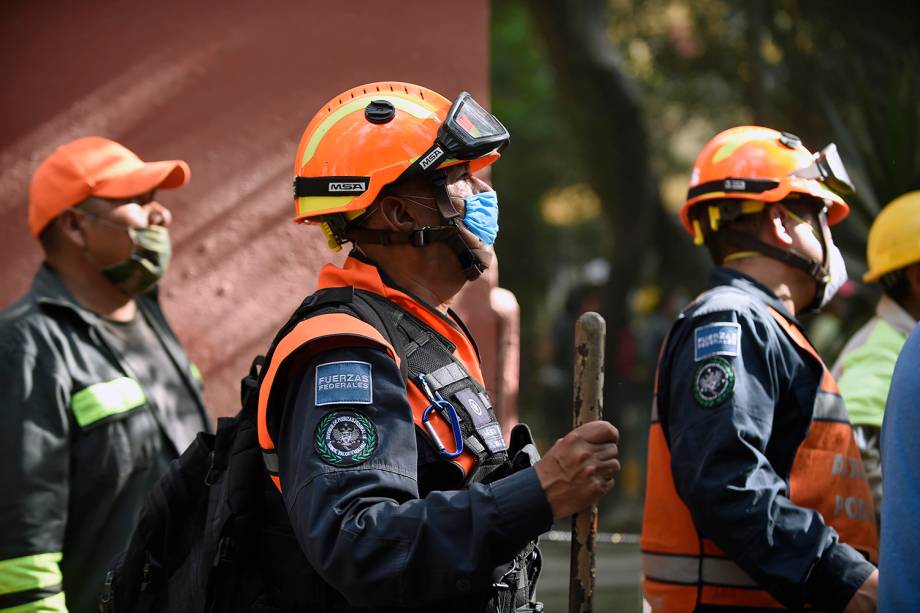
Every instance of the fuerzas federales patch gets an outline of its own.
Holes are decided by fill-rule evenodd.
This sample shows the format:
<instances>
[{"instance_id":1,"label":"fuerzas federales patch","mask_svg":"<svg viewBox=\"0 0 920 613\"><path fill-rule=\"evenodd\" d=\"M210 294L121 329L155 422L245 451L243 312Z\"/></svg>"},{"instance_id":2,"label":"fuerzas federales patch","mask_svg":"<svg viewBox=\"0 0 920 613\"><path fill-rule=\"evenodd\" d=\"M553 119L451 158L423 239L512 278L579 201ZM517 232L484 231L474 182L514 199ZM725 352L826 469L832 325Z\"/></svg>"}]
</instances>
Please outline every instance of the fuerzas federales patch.
<instances>
[{"instance_id":1,"label":"fuerzas federales patch","mask_svg":"<svg viewBox=\"0 0 920 613\"><path fill-rule=\"evenodd\" d=\"M371 404L373 399L372 367L369 363L358 361L342 361L322 364L316 367L315 406L343 404Z\"/></svg>"},{"instance_id":2,"label":"fuerzas federales patch","mask_svg":"<svg viewBox=\"0 0 920 613\"><path fill-rule=\"evenodd\" d=\"M736 322L718 322L696 328L694 332L694 361L699 361L716 356L737 356L740 349L741 326Z\"/></svg>"}]
</instances>

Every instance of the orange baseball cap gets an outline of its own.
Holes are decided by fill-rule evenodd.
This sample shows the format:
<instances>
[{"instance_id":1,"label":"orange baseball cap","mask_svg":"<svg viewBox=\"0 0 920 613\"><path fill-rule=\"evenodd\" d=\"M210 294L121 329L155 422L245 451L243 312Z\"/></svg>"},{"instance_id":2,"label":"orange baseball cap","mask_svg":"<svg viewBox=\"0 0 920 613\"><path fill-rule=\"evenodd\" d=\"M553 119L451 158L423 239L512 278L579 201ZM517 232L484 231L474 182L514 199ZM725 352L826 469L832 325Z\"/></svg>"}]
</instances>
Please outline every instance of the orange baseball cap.
<instances>
[{"instance_id":1,"label":"orange baseball cap","mask_svg":"<svg viewBox=\"0 0 920 613\"><path fill-rule=\"evenodd\" d=\"M144 162L134 153L118 143L104 137L88 136L59 146L55 152L42 162L32 176L29 198L29 223L33 235L37 238L44 228L63 211L91 196L106 198L126 198L146 193L154 189L169 189L181 187L190 179L190 168L184 160Z\"/></svg>"}]
</instances>

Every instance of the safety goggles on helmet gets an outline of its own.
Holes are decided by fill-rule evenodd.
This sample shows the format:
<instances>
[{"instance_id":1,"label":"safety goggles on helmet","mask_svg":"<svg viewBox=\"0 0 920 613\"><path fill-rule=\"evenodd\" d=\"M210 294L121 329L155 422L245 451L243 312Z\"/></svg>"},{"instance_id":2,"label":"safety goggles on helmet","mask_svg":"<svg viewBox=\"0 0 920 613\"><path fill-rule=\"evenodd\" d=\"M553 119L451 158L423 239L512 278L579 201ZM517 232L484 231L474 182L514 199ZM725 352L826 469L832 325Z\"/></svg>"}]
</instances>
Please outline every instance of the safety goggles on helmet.
<instances>
[{"instance_id":1,"label":"safety goggles on helmet","mask_svg":"<svg viewBox=\"0 0 920 613\"><path fill-rule=\"evenodd\" d=\"M825 184L831 190L839 194L849 194L855 191L853 184L845 168L835 144L831 143L815 155L813 163L807 167L794 171L791 176L818 180Z\"/></svg>"},{"instance_id":2,"label":"safety goggles on helmet","mask_svg":"<svg viewBox=\"0 0 920 613\"><path fill-rule=\"evenodd\" d=\"M424 174L429 174L439 167L444 159L472 160L503 149L510 142L510 134L503 124L493 115L476 102L469 93L463 91L454 101L444 121L439 128L435 141L430 148L417 158L400 176L396 182Z\"/></svg>"}]
</instances>

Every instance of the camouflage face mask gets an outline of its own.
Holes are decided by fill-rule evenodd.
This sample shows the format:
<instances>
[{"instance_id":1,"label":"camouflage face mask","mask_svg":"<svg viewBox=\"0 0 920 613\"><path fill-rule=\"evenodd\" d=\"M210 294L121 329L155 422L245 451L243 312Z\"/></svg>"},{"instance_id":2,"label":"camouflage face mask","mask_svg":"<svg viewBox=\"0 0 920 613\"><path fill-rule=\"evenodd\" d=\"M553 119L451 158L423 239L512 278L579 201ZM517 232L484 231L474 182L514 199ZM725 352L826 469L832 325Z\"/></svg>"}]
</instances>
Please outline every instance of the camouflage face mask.
<instances>
[{"instance_id":1,"label":"camouflage face mask","mask_svg":"<svg viewBox=\"0 0 920 613\"><path fill-rule=\"evenodd\" d=\"M154 225L142 228L126 228L134 245L132 253L127 259L101 269L100 273L114 285L130 296L135 296L143 293L150 289L165 275L171 256L171 241L166 227Z\"/></svg>"}]
</instances>

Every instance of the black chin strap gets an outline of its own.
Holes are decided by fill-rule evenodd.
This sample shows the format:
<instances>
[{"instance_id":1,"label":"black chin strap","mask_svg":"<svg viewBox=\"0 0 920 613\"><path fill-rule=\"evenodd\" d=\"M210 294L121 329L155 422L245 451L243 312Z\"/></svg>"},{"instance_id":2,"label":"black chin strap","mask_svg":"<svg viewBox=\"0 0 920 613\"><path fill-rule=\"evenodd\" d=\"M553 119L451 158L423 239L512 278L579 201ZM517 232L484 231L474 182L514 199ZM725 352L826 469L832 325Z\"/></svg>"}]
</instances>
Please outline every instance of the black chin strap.
<instances>
[{"instance_id":1,"label":"black chin strap","mask_svg":"<svg viewBox=\"0 0 920 613\"><path fill-rule=\"evenodd\" d=\"M349 241L367 244L378 244L387 245L408 244L418 248L437 242L447 242L453 234L457 233L457 228L453 225L444 225L442 226L426 226L413 229L407 232L399 232L361 228L352 228L347 230L346 237Z\"/></svg>"},{"instance_id":2,"label":"black chin strap","mask_svg":"<svg viewBox=\"0 0 920 613\"><path fill-rule=\"evenodd\" d=\"M729 228L725 228L719 232L734 246L756 252L802 270L819 285L814 295L820 304L820 294L824 294L824 287L827 283L830 276L824 265L804 257L793 251L786 251L757 239L748 234Z\"/></svg>"},{"instance_id":3,"label":"black chin strap","mask_svg":"<svg viewBox=\"0 0 920 613\"><path fill-rule=\"evenodd\" d=\"M355 243L392 245L397 244L410 244L414 247L420 248L435 242L444 242L456 256L467 279L471 281L480 277L488 267L464 241L458 224L462 222L459 211L453 206L446 188L446 173L440 172L431 178L435 191L438 210L447 222L447 225L418 227L406 232L399 232L361 228L348 228L345 233L345 238Z\"/></svg>"}]
</instances>

